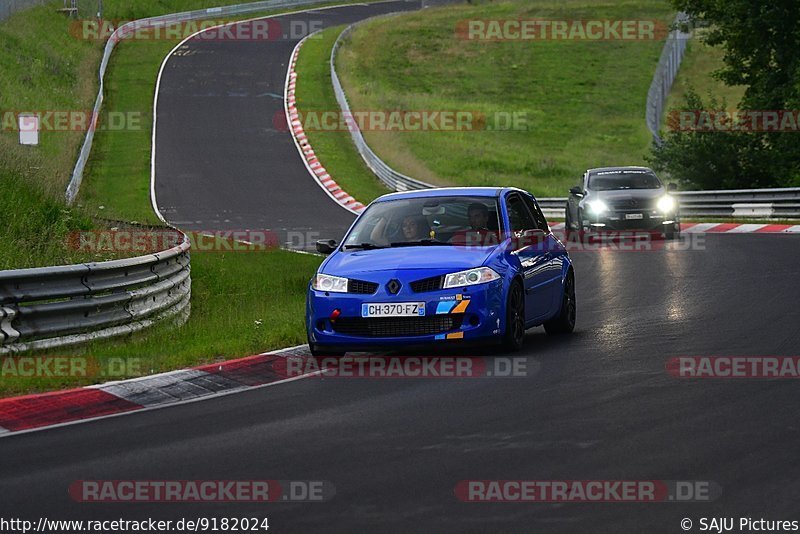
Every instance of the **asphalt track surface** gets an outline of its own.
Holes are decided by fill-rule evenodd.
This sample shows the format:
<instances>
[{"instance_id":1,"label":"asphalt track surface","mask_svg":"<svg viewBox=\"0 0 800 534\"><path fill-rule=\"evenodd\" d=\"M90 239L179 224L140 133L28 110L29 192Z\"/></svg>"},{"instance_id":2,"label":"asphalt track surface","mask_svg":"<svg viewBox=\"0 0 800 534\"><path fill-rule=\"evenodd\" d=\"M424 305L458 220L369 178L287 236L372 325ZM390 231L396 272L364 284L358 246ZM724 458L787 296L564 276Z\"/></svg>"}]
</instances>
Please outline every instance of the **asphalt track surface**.
<instances>
[{"instance_id":1,"label":"asphalt track surface","mask_svg":"<svg viewBox=\"0 0 800 534\"><path fill-rule=\"evenodd\" d=\"M274 233L283 245L290 241L300 248L312 248L314 239L297 238L313 231L321 238L340 238L355 218L353 214L337 204L317 185L300 158L291 136L285 127L284 92L288 63L292 50L303 35L293 39L220 41L198 38L190 39L170 57L162 72L157 107L155 175L155 196L159 210L169 222L185 230L205 231L224 230L267 230ZM321 9L277 18L285 35L350 23L378 14L419 9L420 0L349 6L333 9Z\"/></svg>"},{"instance_id":2,"label":"asphalt track surface","mask_svg":"<svg viewBox=\"0 0 800 534\"><path fill-rule=\"evenodd\" d=\"M0 518L123 519L267 516L274 532L681 532L680 519L707 517L745 517L800 520L798 385L792 380L693 380L673 378L664 369L668 358L684 355L794 356L799 354L800 240L797 236L709 235L692 242L690 251L676 243L648 252L586 251L574 253L579 313L576 333L564 338L548 337L540 327L529 332L524 351L530 373L522 378L440 379L380 379L312 378L201 402L0 439ZM213 504L77 504L66 493L71 482L89 479L120 480L243 479L328 480L336 487L336 497L325 503ZM723 494L712 503L600 504L461 503L453 493L457 481L469 479L608 480L707 480L719 483ZM216 196L242 225L261 223L276 210L293 217L291 209L274 206L269 196L260 199L271 211L259 211L248 195L229 197L223 192ZM330 213L346 225L348 214L307 182L280 186L279 191L302 193L306 217ZM233 71L269 62L258 48L244 47L260 57L229 55L222 64L210 53L211 64ZM270 168L303 168L287 134L280 160ZM201 187L194 197L200 220L206 217L213 193ZM244 191L253 185L236 172L224 180ZM269 49L288 57L291 45ZM171 145L159 131L159 151ZM469 351L455 354L490 356L489 352ZM236 212L237 197L247 208ZM181 187L166 179L163 188ZM252 180L261 165L253 163Z\"/></svg>"}]
</instances>

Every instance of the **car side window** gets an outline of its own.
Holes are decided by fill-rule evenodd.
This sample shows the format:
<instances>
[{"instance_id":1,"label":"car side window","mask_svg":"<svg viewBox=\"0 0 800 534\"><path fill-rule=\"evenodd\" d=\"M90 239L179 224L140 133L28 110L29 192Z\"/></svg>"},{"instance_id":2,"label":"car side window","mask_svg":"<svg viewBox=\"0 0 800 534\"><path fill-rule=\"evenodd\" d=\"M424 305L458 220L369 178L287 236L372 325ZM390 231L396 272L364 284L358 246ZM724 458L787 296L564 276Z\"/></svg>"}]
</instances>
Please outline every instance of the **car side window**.
<instances>
[{"instance_id":1,"label":"car side window","mask_svg":"<svg viewBox=\"0 0 800 534\"><path fill-rule=\"evenodd\" d=\"M507 207L509 215L509 219L511 232L516 236L521 236L524 231L529 230L537 229L538 227L522 199L516 193L507 198Z\"/></svg>"},{"instance_id":2,"label":"car side window","mask_svg":"<svg viewBox=\"0 0 800 534\"><path fill-rule=\"evenodd\" d=\"M528 208L534 219L536 224L536 228L540 229L546 232L549 230L549 226L543 214L534 200L530 197L526 195L522 195L524 202Z\"/></svg>"}]
</instances>

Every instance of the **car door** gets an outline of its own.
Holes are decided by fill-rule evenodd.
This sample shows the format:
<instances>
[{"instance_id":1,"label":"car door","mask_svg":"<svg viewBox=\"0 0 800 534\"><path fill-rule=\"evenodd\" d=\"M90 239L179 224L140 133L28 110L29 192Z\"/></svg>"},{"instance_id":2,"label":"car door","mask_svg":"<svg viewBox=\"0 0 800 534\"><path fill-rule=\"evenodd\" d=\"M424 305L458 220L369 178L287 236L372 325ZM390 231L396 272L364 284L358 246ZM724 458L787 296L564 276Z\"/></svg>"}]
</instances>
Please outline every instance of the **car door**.
<instances>
[{"instance_id":1,"label":"car door","mask_svg":"<svg viewBox=\"0 0 800 534\"><path fill-rule=\"evenodd\" d=\"M534 322L550 313L552 297L548 282L548 265L552 256L546 249L548 229L539 228L532 214L519 193L513 192L506 197L506 204L513 247L512 254L516 255L520 261L524 282L526 318L526 323Z\"/></svg>"},{"instance_id":2,"label":"car door","mask_svg":"<svg viewBox=\"0 0 800 534\"><path fill-rule=\"evenodd\" d=\"M546 234L545 240L541 248L547 261L546 265L543 270L547 273L545 285L541 286L539 293L550 302L550 311L549 315L553 315L560 310L562 299L562 283L561 276L564 271L565 249L563 245L552 232L547 221L538 204L532 196L528 194L521 195L539 228L545 230Z\"/></svg>"}]
</instances>

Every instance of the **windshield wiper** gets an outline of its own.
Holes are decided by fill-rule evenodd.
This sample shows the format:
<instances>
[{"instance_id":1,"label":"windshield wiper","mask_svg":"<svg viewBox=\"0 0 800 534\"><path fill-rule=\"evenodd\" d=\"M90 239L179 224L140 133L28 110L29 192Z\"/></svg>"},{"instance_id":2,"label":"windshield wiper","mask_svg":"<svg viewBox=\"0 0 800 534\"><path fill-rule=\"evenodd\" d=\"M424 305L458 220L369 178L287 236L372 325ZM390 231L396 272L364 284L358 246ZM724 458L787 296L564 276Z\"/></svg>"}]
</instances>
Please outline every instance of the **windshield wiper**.
<instances>
[{"instance_id":1,"label":"windshield wiper","mask_svg":"<svg viewBox=\"0 0 800 534\"><path fill-rule=\"evenodd\" d=\"M391 243L391 247L418 246L451 246L451 243L436 240L428 239L421 239L423 240L411 241L399 242L395 242Z\"/></svg>"},{"instance_id":2,"label":"windshield wiper","mask_svg":"<svg viewBox=\"0 0 800 534\"><path fill-rule=\"evenodd\" d=\"M357 249L370 250L386 248L385 246L377 245L372 243L368 243L364 243L343 245L343 249L347 250L348 249Z\"/></svg>"}]
</instances>

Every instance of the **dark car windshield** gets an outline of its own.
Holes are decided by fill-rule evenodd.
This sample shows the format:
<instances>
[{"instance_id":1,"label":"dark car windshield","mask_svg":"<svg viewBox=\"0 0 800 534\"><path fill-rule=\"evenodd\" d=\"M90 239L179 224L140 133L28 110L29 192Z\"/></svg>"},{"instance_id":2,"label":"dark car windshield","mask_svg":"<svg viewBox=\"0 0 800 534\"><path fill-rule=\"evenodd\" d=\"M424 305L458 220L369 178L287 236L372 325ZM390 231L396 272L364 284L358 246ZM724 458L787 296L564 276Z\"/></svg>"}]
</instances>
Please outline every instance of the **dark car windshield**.
<instances>
[{"instance_id":1,"label":"dark car windshield","mask_svg":"<svg viewBox=\"0 0 800 534\"><path fill-rule=\"evenodd\" d=\"M438 197L402 198L375 203L361 216L343 244L344 250L368 249L390 247L425 246L448 246L453 244L460 234L471 231L497 232L500 228L496 197L458 196L443 196Z\"/></svg>"},{"instance_id":2,"label":"dark car windshield","mask_svg":"<svg viewBox=\"0 0 800 534\"><path fill-rule=\"evenodd\" d=\"M588 185L588 189L596 191L602 191L622 189L656 189L662 187L660 180L656 177L654 173L647 171L605 171L590 175Z\"/></svg>"}]
</instances>

